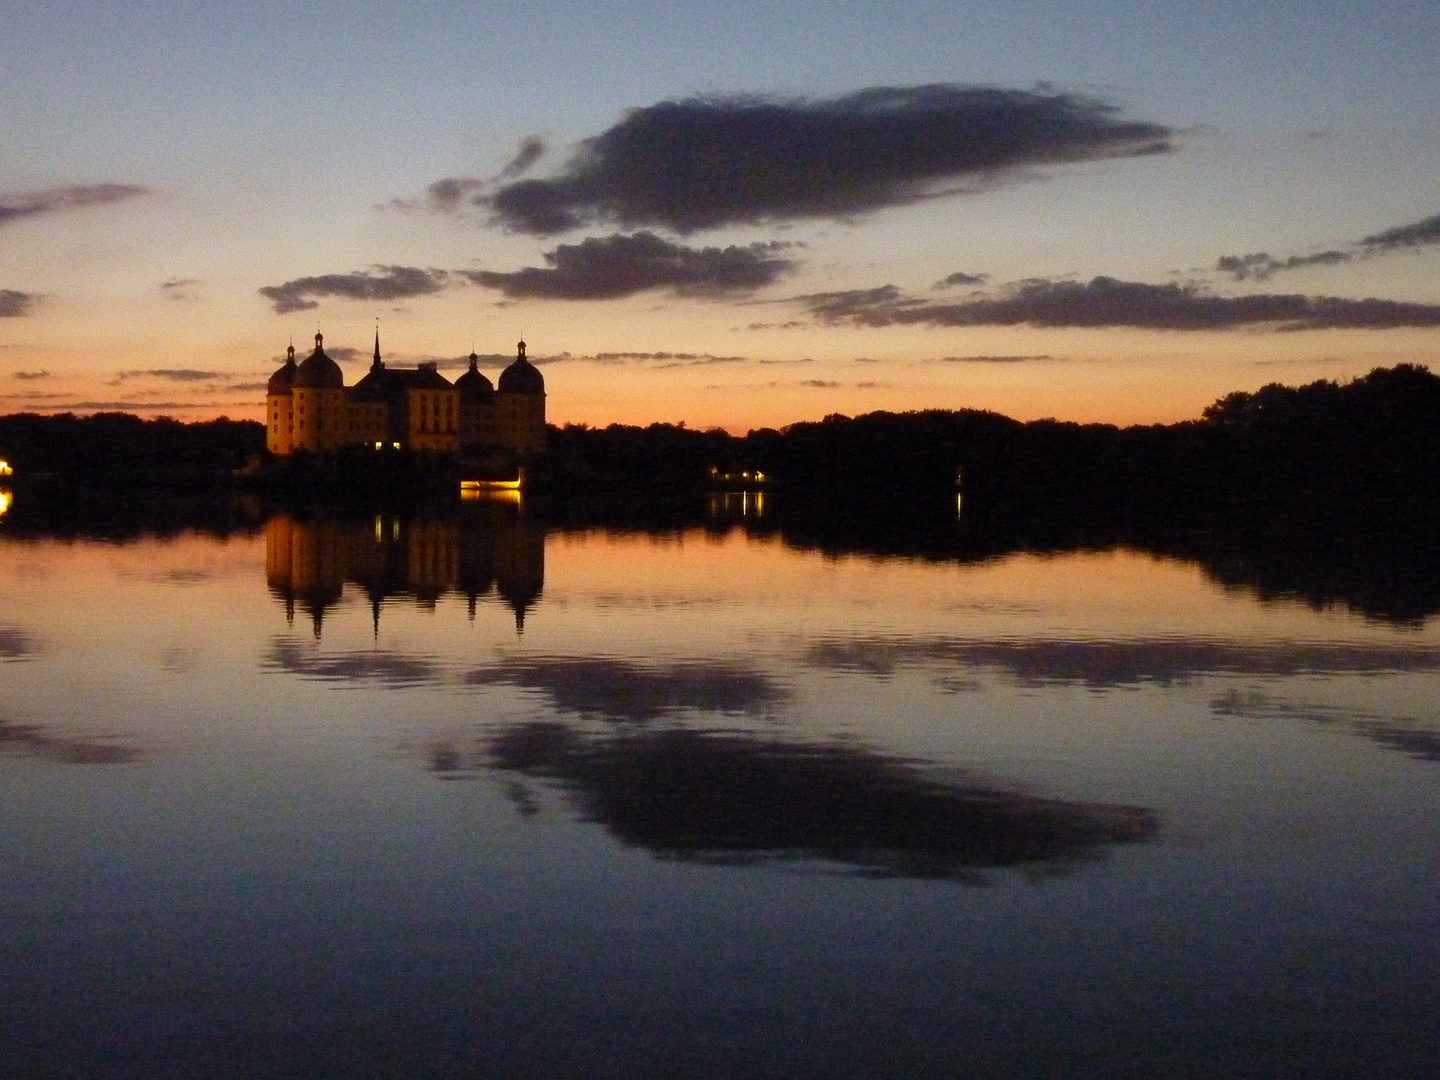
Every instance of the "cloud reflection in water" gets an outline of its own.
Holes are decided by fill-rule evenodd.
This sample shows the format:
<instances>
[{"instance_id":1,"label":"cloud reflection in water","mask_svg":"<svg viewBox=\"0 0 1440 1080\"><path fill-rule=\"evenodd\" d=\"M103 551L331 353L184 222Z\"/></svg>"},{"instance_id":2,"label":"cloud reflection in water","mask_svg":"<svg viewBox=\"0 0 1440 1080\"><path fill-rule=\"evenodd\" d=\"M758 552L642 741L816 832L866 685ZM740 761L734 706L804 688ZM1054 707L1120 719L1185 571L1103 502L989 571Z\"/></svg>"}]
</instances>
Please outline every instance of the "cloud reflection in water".
<instances>
[{"instance_id":1,"label":"cloud reflection in water","mask_svg":"<svg viewBox=\"0 0 1440 1080\"><path fill-rule=\"evenodd\" d=\"M1174 638L1104 640L1043 638L996 640L952 638L889 638L876 637L820 641L805 650L803 659L812 667L888 677L901 668L947 665L997 670L1023 685L1063 683L1081 684L1098 690L1151 684L1167 685L1209 675L1287 676L1331 673L1368 674L1440 671L1440 649L1425 646L1313 642L1253 642Z\"/></svg>"},{"instance_id":2,"label":"cloud reflection in water","mask_svg":"<svg viewBox=\"0 0 1440 1080\"><path fill-rule=\"evenodd\" d=\"M1319 703L1288 702L1254 691L1231 690L1212 699L1211 710L1215 716L1257 720L1298 719L1324 724L1342 724L1359 735L1415 760L1440 762L1440 729L1409 718L1387 716L1367 711Z\"/></svg>"},{"instance_id":3,"label":"cloud reflection in water","mask_svg":"<svg viewBox=\"0 0 1440 1080\"><path fill-rule=\"evenodd\" d=\"M114 742L55 735L36 725L17 724L0 721L0 755L18 752L26 753L54 762L65 764L119 764L133 761L143 756L140 750Z\"/></svg>"},{"instance_id":4,"label":"cloud reflection in water","mask_svg":"<svg viewBox=\"0 0 1440 1080\"><path fill-rule=\"evenodd\" d=\"M1158 832L1156 815L1142 807L1045 799L972 780L938 775L914 763L848 744L807 744L733 732L704 732L675 728L590 737L563 723L537 722L507 728L489 742L490 767L512 775L543 779L561 786L582 818L599 823L622 842L666 858L720 864L747 864L778 861L841 865L862 876L942 879L981 884L984 869L1018 867L1051 874L1101 856L1106 846L1147 841Z\"/></svg>"},{"instance_id":5,"label":"cloud reflection in water","mask_svg":"<svg viewBox=\"0 0 1440 1080\"><path fill-rule=\"evenodd\" d=\"M608 657L547 657L532 659L503 661L469 672L464 680L471 685L504 684L543 692L555 710L620 721L645 722L683 710L759 715L786 699L788 694L761 671L732 662L707 660L683 660L649 665Z\"/></svg>"},{"instance_id":6,"label":"cloud reflection in water","mask_svg":"<svg viewBox=\"0 0 1440 1080\"><path fill-rule=\"evenodd\" d=\"M439 682L444 674L440 666L427 658L379 650L353 651L325 654L283 639L276 639L262 662L263 669L294 674L303 678L335 682L375 682L388 687L401 688Z\"/></svg>"},{"instance_id":7,"label":"cloud reflection in water","mask_svg":"<svg viewBox=\"0 0 1440 1080\"><path fill-rule=\"evenodd\" d=\"M12 625L0 625L0 661L25 659L34 655L38 650L34 637L22 629Z\"/></svg>"}]
</instances>

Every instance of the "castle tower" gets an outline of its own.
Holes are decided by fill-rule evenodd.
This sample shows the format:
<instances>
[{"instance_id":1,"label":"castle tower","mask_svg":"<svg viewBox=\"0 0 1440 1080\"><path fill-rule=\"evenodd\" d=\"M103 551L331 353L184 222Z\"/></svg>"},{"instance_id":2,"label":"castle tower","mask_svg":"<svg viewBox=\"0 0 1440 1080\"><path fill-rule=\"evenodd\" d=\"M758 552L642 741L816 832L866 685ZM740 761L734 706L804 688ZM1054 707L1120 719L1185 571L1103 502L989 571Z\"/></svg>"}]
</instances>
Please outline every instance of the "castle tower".
<instances>
[{"instance_id":1,"label":"castle tower","mask_svg":"<svg viewBox=\"0 0 1440 1080\"><path fill-rule=\"evenodd\" d=\"M294 450L333 451L349 440L347 400L343 375L337 363L323 351L323 335L316 332L314 352L297 366L292 391L294 410Z\"/></svg>"},{"instance_id":2,"label":"castle tower","mask_svg":"<svg viewBox=\"0 0 1440 1080\"><path fill-rule=\"evenodd\" d=\"M545 445L545 393L543 376L526 357L526 343L522 340L517 345L517 358L499 375L496 408L497 442L523 455L543 452Z\"/></svg>"},{"instance_id":3,"label":"castle tower","mask_svg":"<svg viewBox=\"0 0 1440 1080\"><path fill-rule=\"evenodd\" d=\"M267 450L273 454L290 454L293 449L293 387L297 366L294 357L295 351L293 345L288 347L286 363L271 375L267 385L267 433L266 440Z\"/></svg>"},{"instance_id":4,"label":"castle tower","mask_svg":"<svg viewBox=\"0 0 1440 1080\"><path fill-rule=\"evenodd\" d=\"M456 379L455 388L459 392L460 406L460 444L464 447L472 447L494 444L495 437L496 392L490 380L478 370L478 355L472 351L469 358L469 368Z\"/></svg>"}]
</instances>

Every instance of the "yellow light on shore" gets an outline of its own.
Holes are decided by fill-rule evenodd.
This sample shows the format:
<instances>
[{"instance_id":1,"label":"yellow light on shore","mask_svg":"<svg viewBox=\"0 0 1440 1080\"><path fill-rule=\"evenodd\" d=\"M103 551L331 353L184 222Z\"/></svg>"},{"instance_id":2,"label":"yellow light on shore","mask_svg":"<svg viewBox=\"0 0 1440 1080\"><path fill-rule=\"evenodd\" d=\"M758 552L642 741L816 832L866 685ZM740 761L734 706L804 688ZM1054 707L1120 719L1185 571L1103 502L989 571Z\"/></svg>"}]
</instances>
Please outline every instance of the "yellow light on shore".
<instances>
[{"instance_id":1,"label":"yellow light on shore","mask_svg":"<svg viewBox=\"0 0 1440 1080\"><path fill-rule=\"evenodd\" d=\"M509 490L519 490L521 486L521 479L511 480L460 480L460 491L486 491Z\"/></svg>"},{"instance_id":2,"label":"yellow light on shore","mask_svg":"<svg viewBox=\"0 0 1440 1080\"><path fill-rule=\"evenodd\" d=\"M13 471L7 461L0 460L0 476L7 476L12 475Z\"/></svg>"},{"instance_id":3,"label":"yellow light on shore","mask_svg":"<svg viewBox=\"0 0 1440 1080\"><path fill-rule=\"evenodd\" d=\"M0 488L0 516L3 516L11 507L13 500L13 494L7 489Z\"/></svg>"}]
</instances>

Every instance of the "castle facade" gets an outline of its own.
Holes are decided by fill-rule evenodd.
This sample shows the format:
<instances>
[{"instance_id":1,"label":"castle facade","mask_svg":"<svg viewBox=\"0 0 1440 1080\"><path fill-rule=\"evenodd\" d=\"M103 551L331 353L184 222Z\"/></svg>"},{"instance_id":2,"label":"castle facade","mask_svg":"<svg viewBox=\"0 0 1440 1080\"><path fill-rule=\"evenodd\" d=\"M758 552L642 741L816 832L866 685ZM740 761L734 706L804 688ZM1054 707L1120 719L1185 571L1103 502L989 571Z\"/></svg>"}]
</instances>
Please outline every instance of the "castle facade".
<instances>
[{"instance_id":1,"label":"castle facade","mask_svg":"<svg viewBox=\"0 0 1440 1080\"><path fill-rule=\"evenodd\" d=\"M281 456L299 451L324 452L351 446L453 453L502 449L519 456L542 452L545 444L545 393L543 376L526 358L524 341L519 342L516 359L500 374L497 388L478 369L478 356L472 352L469 369L452 384L431 361L412 369L387 368L381 359L378 332L371 369L352 387L346 388L340 366L323 351L323 335L316 333L314 353L297 364L293 346L289 347L286 363L271 376L267 389L267 450Z\"/></svg>"}]
</instances>

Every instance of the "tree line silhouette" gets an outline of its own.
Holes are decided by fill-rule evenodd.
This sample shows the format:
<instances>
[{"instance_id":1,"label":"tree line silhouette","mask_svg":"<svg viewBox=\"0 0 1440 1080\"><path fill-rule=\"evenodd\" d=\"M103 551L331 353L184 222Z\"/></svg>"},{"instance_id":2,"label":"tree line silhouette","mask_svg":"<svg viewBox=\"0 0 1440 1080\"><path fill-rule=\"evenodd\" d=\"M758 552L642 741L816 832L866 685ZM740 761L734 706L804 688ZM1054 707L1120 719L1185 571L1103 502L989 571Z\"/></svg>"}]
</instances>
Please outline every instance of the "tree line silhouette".
<instances>
[{"instance_id":1,"label":"tree line silhouette","mask_svg":"<svg viewBox=\"0 0 1440 1080\"><path fill-rule=\"evenodd\" d=\"M0 416L0 459L8 461L21 480L38 475L61 477L74 482L95 478L183 476L189 478L224 475L243 465L253 455L264 452L265 428L260 422L219 419L187 424L166 416L147 420L127 413L103 412L83 417L68 413L50 416L28 413Z\"/></svg>"},{"instance_id":2,"label":"tree line silhouette","mask_svg":"<svg viewBox=\"0 0 1440 1080\"><path fill-rule=\"evenodd\" d=\"M1124 427L1045 420L1024 423L993 412L961 409L841 416L737 435L670 424L550 427L548 453L530 463L526 489L558 516L680 513L697 506L719 477L762 474L791 510L854 519L935 513L953 518L955 494L962 491L967 514L1031 533L1137 530L1184 531L1205 526L1342 519L1354 525L1433 519L1440 489L1440 378L1418 365L1399 364L1344 383L1320 380L1298 388L1275 384L1222 397L1191 422ZM0 418L0 455L14 466L17 480L44 474L74 485L166 479L192 485L208 479L227 480L264 454L264 425L222 418L197 424L103 412L92 416L17 414ZM331 460L303 454L287 466L298 488L334 488L351 475L367 489L420 487L431 473L448 480L456 473L454 461L368 453Z\"/></svg>"}]
</instances>

